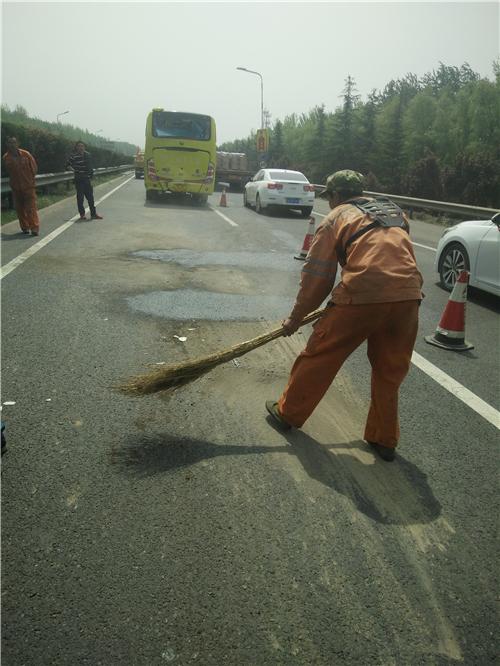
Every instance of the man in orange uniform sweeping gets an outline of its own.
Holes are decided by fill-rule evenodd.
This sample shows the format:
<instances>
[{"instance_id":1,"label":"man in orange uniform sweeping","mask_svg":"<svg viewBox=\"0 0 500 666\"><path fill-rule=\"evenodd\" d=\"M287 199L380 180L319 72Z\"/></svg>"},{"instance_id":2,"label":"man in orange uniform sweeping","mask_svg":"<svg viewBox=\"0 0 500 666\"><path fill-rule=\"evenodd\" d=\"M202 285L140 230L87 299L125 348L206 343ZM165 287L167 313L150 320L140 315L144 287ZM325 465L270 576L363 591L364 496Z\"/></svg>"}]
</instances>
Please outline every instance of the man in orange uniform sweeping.
<instances>
[{"instance_id":1,"label":"man in orange uniform sweeping","mask_svg":"<svg viewBox=\"0 0 500 666\"><path fill-rule=\"evenodd\" d=\"M38 168L35 160L29 152L18 147L18 143L16 137L9 137L6 142L7 150L3 157L4 164L9 174L14 203L22 233L28 235L38 236L40 226L36 201L35 178Z\"/></svg>"},{"instance_id":2,"label":"man in orange uniform sweeping","mask_svg":"<svg viewBox=\"0 0 500 666\"><path fill-rule=\"evenodd\" d=\"M329 176L322 196L328 198L331 211L318 228L303 267L300 288L291 314L283 323L287 335L295 334L304 316L318 308L332 290L326 313L316 322L306 347L294 363L287 386L278 401L267 400L266 407L279 429L300 428L317 406L344 362L354 350L366 340L368 357L372 368L370 405L364 435L365 439L383 460L393 461L399 437L398 404L399 387L408 372L418 327L418 310L422 295L422 277L417 267L406 218L400 209L388 199L363 198L363 175L350 170L342 170ZM340 283L334 287L339 262L342 268Z\"/></svg>"}]
</instances>

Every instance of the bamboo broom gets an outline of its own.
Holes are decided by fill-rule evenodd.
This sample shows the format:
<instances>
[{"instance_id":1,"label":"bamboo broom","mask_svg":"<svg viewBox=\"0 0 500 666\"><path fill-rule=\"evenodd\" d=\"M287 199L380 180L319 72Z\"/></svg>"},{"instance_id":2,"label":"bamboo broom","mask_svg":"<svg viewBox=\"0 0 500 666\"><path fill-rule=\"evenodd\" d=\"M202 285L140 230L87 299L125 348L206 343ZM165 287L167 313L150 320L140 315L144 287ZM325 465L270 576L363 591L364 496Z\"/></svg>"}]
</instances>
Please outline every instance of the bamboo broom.
<instances>
[{"instance_id":1,"label":"bamboo broom","mask_svg":"<svg viewBox=\"0 0 500 666\"><path fill-rule=\"evenodd\" d=\"M183 363L169 365L148 373L130 378L128 381L115 387L119 391L127 395L137 397L161 391L167 391L172 392L196 380L219 365L239 357L284 335L285 330L282 326L269 332L234 346L224 351ZM300 325L300 327L317 319L324 313L326 309L318 309L304 318Z\"/></svg>"}]
</instances>

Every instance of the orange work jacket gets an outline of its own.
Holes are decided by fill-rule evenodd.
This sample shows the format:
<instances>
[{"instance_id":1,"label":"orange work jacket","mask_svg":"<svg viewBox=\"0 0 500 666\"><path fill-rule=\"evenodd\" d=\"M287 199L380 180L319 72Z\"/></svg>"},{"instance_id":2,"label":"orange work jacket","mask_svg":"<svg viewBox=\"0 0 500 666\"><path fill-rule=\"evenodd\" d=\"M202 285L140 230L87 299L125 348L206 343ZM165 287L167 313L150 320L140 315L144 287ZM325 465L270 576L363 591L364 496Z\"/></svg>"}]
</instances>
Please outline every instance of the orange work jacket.
<instances>
[{"instance_id":1,"label":"orange work jacket","mask_svg":"<svg viewBox=\"0 0 500 666\"><path fill-rule=\"evenodd\" d=\"M357 230L371 222L370 217L347 201L332 210L324 219L317 229L302 271L300 286L295 305L290 316L294 320L300 321L310 312L319 307L331 292L331 301L338 304L360 304L419 300L423 297L421 289L424 280L418 269L411 240L407 231L398 227L376 227L353 241L347 248L346 260L341 272L340 282L335 286L339 258L338 251L344 248L347 241Z\"/></svg>"},{"instance_id":2,"label":"orange work jacket","mask_svg":"<svg viewBox=\"0 0 500 666\"><path fill-rule=\"evenodd\" d=\"M3 159L4 163L9 175L10 184L12 189L20 191L27 190L35 188L35 177L38 170L36 161L28 151L19 148L19 154L16 158L8 152L4 154Z\"/></svg>"}]
</instances>

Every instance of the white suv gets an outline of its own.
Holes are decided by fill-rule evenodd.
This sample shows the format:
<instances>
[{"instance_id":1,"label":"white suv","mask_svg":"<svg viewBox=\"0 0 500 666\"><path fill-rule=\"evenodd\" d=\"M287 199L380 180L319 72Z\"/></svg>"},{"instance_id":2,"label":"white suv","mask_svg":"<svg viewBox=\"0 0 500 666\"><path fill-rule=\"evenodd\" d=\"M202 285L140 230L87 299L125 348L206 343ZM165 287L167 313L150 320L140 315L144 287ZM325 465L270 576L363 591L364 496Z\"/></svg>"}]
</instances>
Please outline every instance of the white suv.
<instances>
[{"instance_id":1,"label":"white suv","mask_svg":"<svg viewBox=\"0 0 500 666\"><path fill-rule=\"evenodd\" d=\"M314 187L301 172L274 168L261 169L245 186L244 195L244 205L248 207L254 206L258 213L263 213L266 208L273 207L283 207L289 209L299 209L304 217L309 217L312 211L315 197Z\"/></svg>"}]
</instances>

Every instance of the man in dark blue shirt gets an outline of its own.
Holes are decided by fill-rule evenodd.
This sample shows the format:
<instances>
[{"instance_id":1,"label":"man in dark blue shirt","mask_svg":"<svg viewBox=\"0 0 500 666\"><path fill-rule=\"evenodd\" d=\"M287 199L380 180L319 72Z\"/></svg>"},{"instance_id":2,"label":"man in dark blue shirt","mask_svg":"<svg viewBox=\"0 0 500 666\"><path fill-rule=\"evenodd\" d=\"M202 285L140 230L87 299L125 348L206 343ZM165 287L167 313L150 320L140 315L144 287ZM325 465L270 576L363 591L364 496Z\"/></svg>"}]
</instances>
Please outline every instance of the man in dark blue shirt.
<instances>
[{"instance_id":1,"label":"man in dark blue shirt","mask_svg":"<svg viewBox=\"0 0 500 666\"><path fill-rule=\"evenodd\" d=\"M85 144L81 141L77 141L74 147L74 151L68 159L66 166L74 172L74 179L77 196L77 204L81 220L86 220L84 204L84 197L86 198L90 208L91 218L96 220L103 219L102 216L98 215L95 206L91 179L93 175L93 169L91 163L91 156L85 149Z\"/></svg>"}]
</instances>

